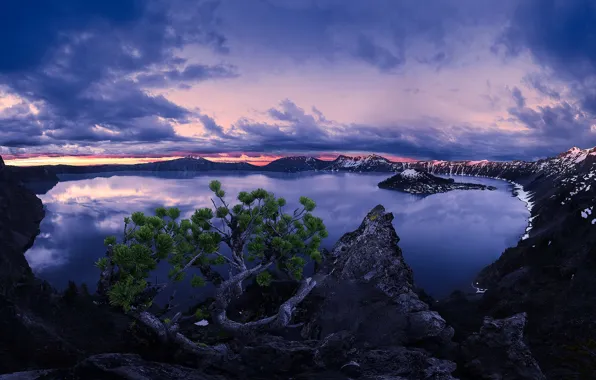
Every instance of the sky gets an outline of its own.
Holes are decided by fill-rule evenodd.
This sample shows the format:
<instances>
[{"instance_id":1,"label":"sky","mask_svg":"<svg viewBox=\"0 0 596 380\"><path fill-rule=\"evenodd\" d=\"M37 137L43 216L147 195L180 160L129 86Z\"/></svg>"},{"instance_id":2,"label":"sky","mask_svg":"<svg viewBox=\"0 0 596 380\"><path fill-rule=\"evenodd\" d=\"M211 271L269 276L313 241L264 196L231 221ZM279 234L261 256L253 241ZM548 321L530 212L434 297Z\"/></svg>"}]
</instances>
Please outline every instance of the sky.
<instances>
[{"instance_id":1,"label":"sky","mask_svg":"<svg viewBox=\"0 0 596 380\"><path fill-rule=\"evenodd\" d=\"M218 160L259 162L294 154L328 157L341 153L356 154L375 153L398 159L533 159L555 155L572 147L589 148L596 146L596 2L587 0L60 0L23 0L6 3L0 13L0 153L8 163L106 162L120 157L129 161L199 155Z\"/></svg>"}]
</instances>

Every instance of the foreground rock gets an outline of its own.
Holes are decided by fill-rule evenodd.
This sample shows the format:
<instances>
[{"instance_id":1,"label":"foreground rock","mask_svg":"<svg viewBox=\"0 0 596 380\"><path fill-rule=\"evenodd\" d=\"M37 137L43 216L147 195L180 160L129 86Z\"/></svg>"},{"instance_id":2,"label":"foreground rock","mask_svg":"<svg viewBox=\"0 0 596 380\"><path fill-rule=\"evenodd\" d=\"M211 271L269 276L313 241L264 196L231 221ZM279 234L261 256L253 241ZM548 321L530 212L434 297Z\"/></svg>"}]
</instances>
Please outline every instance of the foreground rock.
<instances>
[{"instance_id":1,"label":"foreground rock","mask_svg":"<svg viewBox=\"0 0 596 380\"><path fill-rule=\"evenodd\" d=\"M44 216L44 210L40 199L24 188L10 176L0 156L0 288L0 295L8 295L14 292L15 286L32 279L33 275L23 253L32 245L35 238L39 233L39 225Z\"/></svg>"},{"instance_id":2,"label":"foreground rock","mask_svg":"<svg viewBox=\"0 0 596 380\"><path fill-rule=\"evenodd\" d=\"M98 379L147 380L223 380L227 378L216 375L207 375L200 371L186 367L143 360L140 356L132 354L100 354L85 359L73 368L19 372L8 375L0 375L0 380L64 380L87 379L94 380Z\"/></svg>"},{"instance_id":3,"label":"foreground rock","mask_svg":"<svg viewBox=\"0 0 596 380\"><path fill-rule=\"evenodd\" d=\"M524 340L524 330L526 323L526 313L521 313L506 319L498 320L486 317L480 331L467 338L462 344L462 352L465 362L465 370L470 377L475 379L532 380L546 379Z\"/></svg>"},{"instance_id":4,"label":"foreground rock","mask_svg":"<svg viewBox=\"0 0 596 380\"><path fill-rule=\"evenodd\" d=\"M377 206L369 213L356 231L344 235L336 244L330 254L329 261L318 276L320 285L315 289L311 300L313 312L302 333L304 337L324 340L318 352L334 352L328 357L333 358L331 364L320 358L319 362L339 369L353 362L357 363L362 373L371 376L387 375L408 378L449 378L456 367L455 363L432 356L446 354L453 348L451 341L453 330L437 312L429 310L429 306L420 299L414 291L412 271L406 263L397 244L399 239L392 225L393 215L386 212L382 206Z\"/></svg>"},{"instance_id":5,"label":"foreground rock","mask_svg":"<svg viewBox=\"0 0 596 380\"><path fill-rule=\"evenodd\" d=\"M480 184L464 183L455 182L455 179L447 179L435 176L427 172L413 169L407 169L379 183L378 187L383 189L396 190L412 194L423 195L427 195L439 193L443 193L454 190L495 190L495 187Z\"/></svg>"},{"instance_id":6,"label":"foreground rock","mask_svg":"<svg viewBox=\"0 0 596 380\"><path fill-rule=\"evenodd\" d=\"M44 216L44 211L41 201L12 176L0 157L0 374L28 369L39 369L73 365L79 360L95 353L117 350L130 350L136 347L128 343L125 332L129 329L130 320L119 314L95 307L90 298L84 295L69 298L58 294L47 284L35 278L23 254L33 243L39 231L39 225Z\"/></svg>"}]
</instances>

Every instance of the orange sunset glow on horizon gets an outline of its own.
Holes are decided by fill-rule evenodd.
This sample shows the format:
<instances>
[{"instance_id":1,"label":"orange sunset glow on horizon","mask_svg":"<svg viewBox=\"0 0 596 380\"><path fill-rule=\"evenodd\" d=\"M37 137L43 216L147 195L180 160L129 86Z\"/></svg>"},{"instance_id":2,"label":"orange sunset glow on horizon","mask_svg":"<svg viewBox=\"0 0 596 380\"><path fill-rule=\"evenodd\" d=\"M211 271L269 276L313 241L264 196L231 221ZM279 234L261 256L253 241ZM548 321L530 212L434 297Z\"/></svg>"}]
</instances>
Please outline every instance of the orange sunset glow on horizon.
<instances>
[{"instance_id":1,"label":"orange sunset glow on horizon","mask_svg":"<svg viewBox=\"0 0 596 380\"><path fill-rule=\"evenodd\" d=\"M114 165L137 164L172 160L182 158L187 156L200 157L215 162L245 162L257 166L263 166L280 158L303 155L309 156L326 161L331 161L341 154L350 157L366 156L371 153L340 153L311 155L305 154L287 154L283 155L277 154L262 154L257 156L242 154L230 155L225 153L213 155L214 154L198 154L189 153L185 154L177 154L172 156L158 157L137 157L115 156L49 155L6 155L2 156L6 165L17 166L35 166L58 165L83 166L102 165ZM398 162L414 162L414 159L389 155L380 155L391 161Z\"/></svg>"}]
</instances>

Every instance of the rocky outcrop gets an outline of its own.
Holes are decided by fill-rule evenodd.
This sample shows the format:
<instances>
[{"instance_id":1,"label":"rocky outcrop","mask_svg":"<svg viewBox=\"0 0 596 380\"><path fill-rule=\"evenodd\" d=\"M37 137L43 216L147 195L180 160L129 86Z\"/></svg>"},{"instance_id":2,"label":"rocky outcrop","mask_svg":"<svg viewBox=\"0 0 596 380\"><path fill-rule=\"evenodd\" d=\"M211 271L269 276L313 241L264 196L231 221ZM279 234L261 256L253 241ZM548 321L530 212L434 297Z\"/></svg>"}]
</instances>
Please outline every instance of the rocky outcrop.
<instances>
[{"instance_id":1,"label":"rocky outcrop","mask_svg":"<svg viewBox=\"0 0 596 380\"><path fill-rule=\"evenodd\" d=\"M312 335L316 330L319 337L341 330L351 324L350 330L367 329L376 315L392 320L390 328L395 330L390 334L393 344L409 344L433 341L441 345L448 343L453 335L453 329L434 311L429 310L429 306L419 299L414 290L412 269L405 262L401 251L398 245L399 239L392 224L393 214L387 212L380 204L366 216L358 229L343 236L335 245L330 254L333 263L326 268L327 272L317 291L324 299L319 316L309 324L307 334ZM367 332L367 339L373 340L377 338L372 332ZM342 320L342 316L349 318L345 326L338 322ZM378 337L383 340L388 338L384 332ZM387 317L388 313L396 318ZM364 305L357 304L360 300Z\"/></svg>"},{"instance_id":2,"label":"rocky outcrop","mask_svg":"<svg viewBox=\"0 0 596 380\"><path fill-rule=\"evenodd\" d=\"M435 176L426 172L414 169L407 169L379 183L378 187L384 189L395 190L418 195L428 195L447 192L454 190L496 190L497 187L478 184L456 182L451 178L448 179Z\"/></svg>"},{"instance_id":3,"label":"rocky outcrop","mask_svg":"<svg viewBox=\"0 0 596 380\"><path fill-rule=\"evenodd\" d=\"M385 371L385 375L402 376L409 378L435 378L420 374L426 372L435 374L441 372L447 379L455 368L455 364L435 358L433 354L444 354L452 348L451 339L454 331L437 312L430 310L428 305L422 301L414 291L412 271L405 262L398 244L399 239L392 224L393 215L378 205L366 217L358 229L343 236L330 252L327 263L318 275L320 281L312 296L313 312L302 333L304 337L324 340L317 354L318 363L325 362L323 352L335 351L334 355L326 355L333 359L335 367L346 365L352 362L357 363L363 373L379 375L378 371ZM408 360L403 358L411 358L417 363L415 375ZM385 359L385 364L379 365Z\"/></svg>"},{"instance_id":4,"label":"rocky outcrop","mask_svg":"<svg viewBox=\"0 0 596 380\"><path fill-rule=\"evenodd\" d=\"M479 332L468 337L462 344L462 353L465 361L464 370L469 377L480 380L484 379L489 380L493 379L512 380L537 380L546 379L524 340L524 329L526 325L526 313L521 313L505 319L497 320L490 317L486 317Z\"/></svg>"}]
</instances>

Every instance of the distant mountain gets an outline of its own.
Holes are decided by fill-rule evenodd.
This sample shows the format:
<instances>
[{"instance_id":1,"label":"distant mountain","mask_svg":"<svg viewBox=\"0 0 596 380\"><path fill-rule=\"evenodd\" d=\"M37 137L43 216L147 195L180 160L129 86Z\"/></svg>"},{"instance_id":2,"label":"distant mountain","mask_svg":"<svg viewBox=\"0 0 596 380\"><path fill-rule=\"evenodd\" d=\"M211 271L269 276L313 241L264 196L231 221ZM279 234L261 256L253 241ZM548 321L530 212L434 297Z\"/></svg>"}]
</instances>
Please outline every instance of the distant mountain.
<instances>
[{"instance_id":1,"label":"distant mountain","mask_svg":"<svg viewBox=\"0 0 596 380\"><path fill-rule=\"evenodd\" d=\"M361 172L394 172L402 170L404 167L404 163L395 163L379 155L372 154L364 157L360 156L352 157L341 155L339 156L327 166L323 170L336 171Z\"/></svg>"},{"instance_id":2,"label":"distant mountain","mask_svg":"<svg viewBox=\"0 0 596 380\"><path fill-rule=\"evenodd\" d=\"M291 157L286 157L275 160L262 167L258 167L257 170L280 172L292 172L313 171L324 170L329 164L329 162L311 157L301 156L295 156Z\"/></svg>"},{"instance_id":3,"label":"distant mountain","mask_svg":"<svg viewBox=\"0 0 596 380\"><path fill-rule=\"evenodd\" d=\"M457 182L451 178L443 178L435 176L426 172L413 169L407 169L379 183L378 187L384 189L395 190L418 195L428 195L432 194L443 193L454 190L496 190L496 187L479 184L465 183Z\"/></svg>"},{"instance_id":4,"label":"distant mountain","mask_svg":"<svg viewBox=\"0 0 596 380\"><path fill-rule=\"evenodd\" d=\"M257 166L246 163L233 163L215 162L199 157L187 157L165 161L136 164L121 164L81 166L58 165L54 166L20 167L7 166L7 170L23 181L48 179L53 180L60 174L81 174L120 171L172 171L193 172L216 171L259 171L282 172L322 171L341 172L375 172L396 173L408 169L415 169L434 174L483 176L510 180L523 179L522 182L527 182L533 176L552 176L569 174L585 162L590 162L596 156L596 148L584 150L573 148L557 156L537 161L520 161L500 162L483 160L479 161L440 161L436 160L412 162L393 162L379 155L373 155L352 157L341 155L332 161L326 161L311 157L303 156L286 157L275 160L264 166Z\"/></svg>"}]
</instances>

